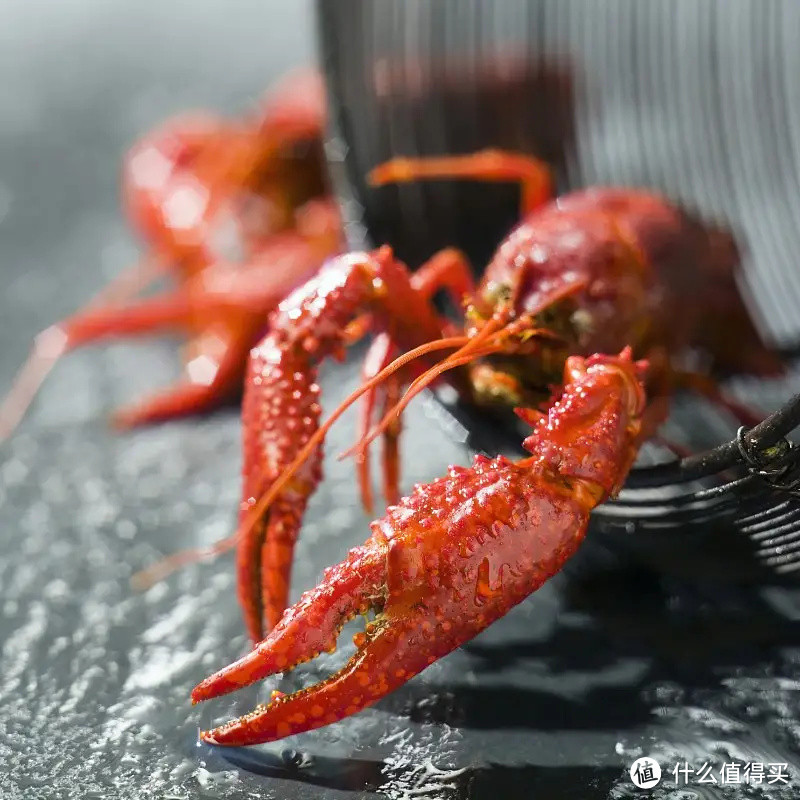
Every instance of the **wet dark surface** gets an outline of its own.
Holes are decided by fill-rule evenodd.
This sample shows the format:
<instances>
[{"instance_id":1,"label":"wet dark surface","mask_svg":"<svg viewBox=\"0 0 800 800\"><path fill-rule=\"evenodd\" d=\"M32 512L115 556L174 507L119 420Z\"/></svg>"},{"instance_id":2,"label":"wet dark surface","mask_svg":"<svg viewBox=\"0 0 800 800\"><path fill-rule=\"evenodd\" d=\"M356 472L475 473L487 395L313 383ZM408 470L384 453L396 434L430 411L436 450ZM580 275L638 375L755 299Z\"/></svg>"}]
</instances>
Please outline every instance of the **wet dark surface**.
<instances>
[{"instance_id":1,"label":"wet dark surface","mask_svg":"<svg viewBox=\"0 0 800 800\"><path fill-rule=\"evenodd\" d=\"M677 799L734 797L795 798L798 783L744 788L694 784L676 789L670 770L677 761L787 763L792 776L800 774L800 592L790 587L746 587L727 582L722 549L713 583L697 563L683 573L634 563L593 536L567 571L475 640L373 708L341 724L267 747L219 752L197 745L197 728L250 708L274 687L312 680L346 657L346 649L286 678L193 710L187 696L195 682L246 648L235 597L230 557L191 567L142 595L128 584L131 574L166 553L223 537L232 527L239 486L239 425L236 410L119 436L105 424L111 409L171 380L178 366L173 342L147 341L76 353L55 371L25 425L0 451L0 798L348 798L622 798L635 796L626 768L642 752L660 759L666 777L653 797ZM0 10L0 62L6 75L13 64L17 80L3 83L0 119L0 332L0 386L6 386L35 332L74 308L136 255L136 248L117 209L116 177L120 155L133 138L172 111L197 104L232 111L247 106L279 70L309 58L311 29L303 3L288 17L286 3L194 3L191 19L178 3L144 7L95 3L53 5L45 19L16 0ZM294 570L295 597L367 532L366 519L357 507L351 467L332 458L353 438L353 416L348 414L330 438L327 477L311 508ZM470 455L437 423L435 407L419 402L410 415L404 446L404 486L439 475L450 462L466 463ZM355 359L322 375L328 409L346 393L358 374Z\"/></svg>"}]
</instances>

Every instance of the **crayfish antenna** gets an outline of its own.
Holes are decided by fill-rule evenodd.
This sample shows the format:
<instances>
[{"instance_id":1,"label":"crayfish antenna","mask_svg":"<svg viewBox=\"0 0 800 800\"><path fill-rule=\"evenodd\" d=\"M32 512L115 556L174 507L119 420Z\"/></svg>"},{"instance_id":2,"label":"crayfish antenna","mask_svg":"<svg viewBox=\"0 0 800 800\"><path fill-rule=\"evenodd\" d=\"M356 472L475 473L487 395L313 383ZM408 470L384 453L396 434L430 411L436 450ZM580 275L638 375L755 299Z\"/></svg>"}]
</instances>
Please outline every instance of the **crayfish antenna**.
<instances>
[{"instance_id":1,"label":"crayfish antenna","mask_svg":"<svg viewBox=\"0 0 800 800\"><path fill-rule=\"evenodd\" d=\"M145 591L183 567L226 553L235 548L241 535L245 535L271 503L272 497L266 496L259 501L265 505L256 505L250 512L245 521L234 534L205 547L189 548L165 557L152 565L134 574L130 579L132 587L138 591ZM429 343L399 357L346 398L297 457L297 465L293 462L272 486L276 495L282 490L284 476L288 482L317 445L322 441L330 428L349 406L411 360L429 352L458 346L466 341L466 337L454 337ZM389 497L396 489L396 477L389 469L386 492ZM391 455L386 455L387 459L391 462Z\"/></svg>"},{"instance_id":2,"label":"crayfish antenna","mask_svg":"<svg viewBox=\"0 0 800 800\"><path fill-rule=\"evenodd\" d=\"M0 406L0 442L5 441L17 427L28 410L44 380L64 353L69 349L67 335L58 324L46 329L36 337L32 351L18 372L7 395Z\"/></svg>"},{"instance_id":3,"label":"crayfish antenna","mask_svg":"<svg viewBox=\"0 0 800 800\"><path fill-rule=\"evenodd\" d=\"M456 348L470 341L466 336L456 336L437 339L391 360L394 345L388 333L384 332L376 337L365 358L362 369L362 384L367 384L380 374L384 376L384 391L382 415L398 401L403 379L398 376L398 371L415 359L441 349ZM383 489L386 500L391 505L399 499L399 449L400 421L396 419L396 424L387 430L384 438L383 467ZM371 514L373 505L369 452L364 450L356 460L356 470L363 507L367 514ZM359 432L358 441L366 437L372 429L377 397L378 385L370 384L370 389L364 394L359 416L358 428ZM412 372L425 372L412 367Z\"/></svg>"},{"instance_id":4,"label":"crayfish antenna","mask_svg":"<svg viewBox=\"0 0 800 800\"><path fill-rule=\"evenodd\" d=\"M251 508L245 520L239 528L239 535L246 535L256 523L311 455L324 440L328 432L345 411L363 395L379 385L388 377L414 359L437 350L454 348L462 344L467 338L460 336L435 341L427 343L399 357L376 375L352 392L331 414L310 438L294 459Z\"/></svg>"},{"instance_id":5,"label":"crayfish antenna","mask_svg":"<svg viewBox=\"0 0 800 800\"><path fill-rule=\"evenodd\" d=\"M476 348L492 336L502 324L500 316L494 317L473 337L462 336L440 341L458 342L460 346L455 352L418 376L412 383L401 400L387 410L378 425L363 433L359 440L350 448L339 455L339 461L353 455L360 459L365 457L368 447L377 436L386 431L395 423L402 411L419 392L444 372L459 365L459 359L463 359L466 353L471 353L463 363L467 363L477 356L472 355ZM422 350L430 353L432 342L395 360L390 367L402 360L406 364L412 355Z\"/></svg>"},{"instance_id":6,"label":"crayfish antenna","mask_svg":"<svg viewBox=\"0 0 800 800\"><path fill-rule=\"evenodd\" d=\"M130 579L130 585L136 591L143 592L149 589L183 567L223 554L231 550L236 546L238 540L237 535L233 535L205 547L186 549L165 557L152 565L135 573Z\"/></svg>"},{"instance_id":7,"label":"crayfish antenna","mask_svg":"<svg viewBox=\"0 0 800 800\"><path fill-rule=\"evenodd\" d=\"M339 461L354 455L360 457L374 440L380 435L388 431L397 421L404 410L419 393L445 372L470 363L477 358L501 352L505 349L501 344L476 350L462 356L449 358L430 369L414 381L400 400L387 410L381 420L377 425L350 448L339 455Z\"/></svg>"},{"instance_id":8,"label":"crayfish antenna","mask_svg":"<svg viewBox=\"0 0 800 800\"><path fill-rule=\"evenodd\" d=\"M0 443L6 440L19 425L48 375L63 355L96 337L85 334L81 338L76 327L83 320L87 320L94 315L98 317L104 314L112 318L119 318L123 303L166 271L168 263L160 259L148 258L125 270L102 289L74 316L47 328L36 337L30 354L18 371L6 396L0 405Z\"/></svg>"},{"instance_id":9,"label":"crayfish antenna","mask_svg":"<svg viewBox=\"0 0 800 800\"><path fill-rule=\"evenodd\" d=\"M502 310L486 324L462 348L432 367L413 381L401 399L386 411L380 422L349 449L340 454L339 460L352 456L360 458L374 439L391 428L405 409L415 397L437 379L445 372L468 364L479 358L498 353L508 352L511 348L506 338L508 332L505 325L506 311ZM540 335L551 337L555 335L548 329L531 328L526 333L526 339Z\"/></svg>"}]
</instances>

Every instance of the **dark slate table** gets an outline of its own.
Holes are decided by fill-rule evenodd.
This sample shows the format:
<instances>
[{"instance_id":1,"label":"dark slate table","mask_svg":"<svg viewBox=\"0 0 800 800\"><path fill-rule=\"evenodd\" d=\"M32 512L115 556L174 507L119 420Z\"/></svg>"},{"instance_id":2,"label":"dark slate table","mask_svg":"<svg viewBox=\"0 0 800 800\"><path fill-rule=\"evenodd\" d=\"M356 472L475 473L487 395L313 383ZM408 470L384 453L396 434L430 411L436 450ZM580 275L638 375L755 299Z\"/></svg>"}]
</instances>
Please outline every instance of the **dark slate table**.
<instances>
[{"instance_id":1,"label":"dark slate table","mask_svg":"<svg viewBox=\"0 0 800 800\"><path fill-rule=\"evenodd\" d=\"M746 790L699 784L676 788L670 770L676 762L787 762L795 775L799 768L800 635L798 594L787 588L745 588L680 578L628 562L597 539L590 541L568 570L484 634L366 713L337 726L265 748L218 752L197 743L197 728L249 708L277 682L193 710L187 699L193 683L245 650L229 557L191 567L141 595L128 586L132 572L179 548L223 538L232 528L239 485L239 420L235 410L119 436L105 423L111 409L173 379L178 364L174 342L150 340L77 352L56 369L20 432L0 448L0 797L8 800L50 798L420 798L620 798L636 796L626 771L638 754L658 757L666 774L654 798L796 797L796 788L773 785ZM135 258L138 250L117 207L117 174L121 154L137 135L176 110L197 106L233 112L249 105L276 74L311 57L313 38L309 4L275 0L147 4L84 2L49 4L47 10L12 0L0 12L0 273L2 277L0 387L7 386L34 333L86 300L101 283ZM325 483L313 503L298 551L294 595L319 579L322 569L367 535L366 519L357 506L351 465L329 459ZM437 423L428 400L413 408L404 442L404 486L439 475L451 461L466 463L470 454ZM327 408L345 394L358 374L356 360L323 371ZM347 654L345 650L282 682L290 686L328 671ZM353 438L353 416L349 414L329 440L331 457Z\"/></svg>"}]
</instances>

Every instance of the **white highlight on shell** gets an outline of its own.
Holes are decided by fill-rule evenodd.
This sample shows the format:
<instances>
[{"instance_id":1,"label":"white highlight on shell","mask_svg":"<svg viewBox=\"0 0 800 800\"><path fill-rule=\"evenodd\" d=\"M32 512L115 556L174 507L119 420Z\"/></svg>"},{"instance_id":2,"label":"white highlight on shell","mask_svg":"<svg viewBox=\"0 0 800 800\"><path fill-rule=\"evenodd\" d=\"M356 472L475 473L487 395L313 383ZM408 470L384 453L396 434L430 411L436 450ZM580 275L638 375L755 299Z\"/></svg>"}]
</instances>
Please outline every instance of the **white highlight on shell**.
<instances>
[{"instance_id":1,"label":"white highlight on shell","mask_svg":"<svg viewBox=\"0 0 800 800\"><path fill-rule=\"evenodd\" d=\"M187 373L192 383L206 386L211 385L219 369L219 365L216 360L206 355L200 355L186 364Z\"/></svg>"},{"instance_id":2,"label":"white highlight on shell","mask_svg":"<svg viewBox=\"0 0 800 800\"><path fill-rule=\"evenodd\" d=\"M192 182L185 182L173 190L163 203L163 211L165 219L169 227L180 230L187 230L196 226L201 222L208 203L209 195L207 191L202 185Z\"/></svg>"},{"instance_id":3,"label":"white highlight on shell","mask_svg":"<svg viewBox=\"0 0 800 800\"><path fill-rule=\"evenodd\" d=\"M173 169L173 162L165 156L156 148L151 146L143 149L132 157L129 163L132 179L136 186L146 189L157 189L165 183Z\"/></svg>"}]
</instances>

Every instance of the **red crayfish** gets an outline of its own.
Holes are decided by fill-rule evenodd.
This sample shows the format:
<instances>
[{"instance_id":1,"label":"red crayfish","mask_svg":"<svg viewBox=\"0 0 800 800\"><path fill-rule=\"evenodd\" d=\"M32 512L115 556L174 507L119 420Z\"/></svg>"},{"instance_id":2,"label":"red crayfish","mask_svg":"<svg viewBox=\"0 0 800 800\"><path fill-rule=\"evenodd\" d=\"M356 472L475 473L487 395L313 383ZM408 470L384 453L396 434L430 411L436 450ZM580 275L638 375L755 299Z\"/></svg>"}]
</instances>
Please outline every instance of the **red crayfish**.
<instances>
[{"instance_id":1,"label":"red crayfish","mask_svg":"<svg viewBox=\"0 0 800 800\"><path fill-rule=\"evenodd\" d=\"M655 193L621 188L591 188L549 201L549 170L535 159L490 150L476 155L427 160L396 159L372 172L374 184L436 176L522 182L523 219L498 248L476 291L466 259L454 249L441 252L412 276L387 247L338 257L282 302L270 319L269 332L251 354L244 395L244 484L237 544L238 591L250 637L259 644L244 658L201 683L192 694L194 702L211 698L292 667L333 646L344 621L369 608L379 613L356 640L357 652L340 672L322 683L274 701L239 720L203 734L205 741L223 744L258 743L314 728L360 711L486 627L560 569L583 538L591 509L621 488L640 444L664 418L667 394L683 384L698 389L743 418L751 412L723 398L712 381L679 369L679 356L691 347L705 351L718 371L779 369L734 297L735 248L727 235L699 224ZM285 613L294 545L307 501L321 477L322 440L345 406L364 395L360 442L356 449L363 498L371 500L365 448L381 431L386 436L385 485L390 506L367 540ZM415 488L413 494L396 503L398 415L416 393L448 370L453 385L476 403L510 405L534 429L523 445L533 455L519 462L478 457L470 469L451 467L447 477ZM378 334L365 362L363 385L321 427L316 380L318 363L370 329ZM466 304L463 334L437 314L430 298L441 287ZM383 392L386 411L380 424L371 428L378 390ZM535 409L550 396L558 398L545 416ZM412 378L411 386L398 404L399 389ZM737 323L720 335L719 320ZM438 364L435 352L450 351Z\"/></svg>"},{"instance_id":2,"label":"red crayfish","mask_svg":"<svg viewBox=\"0 0 800 800\"><path fill-rule=\"evenodd\" d=\"M114 421L125 427L205 410L240 391L247 355L263 330L267 315L291 289L307 281L326 257L342 249L341 225L337 207L328 196L322 140L325 118L324 94L321 77L312 71L292 74L268 94L257 113L242 121L227 121L209 114L185 114L169 121L134 145L123 163L122 197L128 218L150 248L150 256L101 292L87 308L38 335L33 352L0 410L0 441L14 429L50 368L64 352L110 337L177 329L188 336L183 379L176 386L117 414ZM173 276L178 286L164 293L133 302L130 297L164 273Z\"/></svg>"},{"instance_id":3,"label":"red crayfish","mask_svg":"<svg viewBox=\"0 0 800 800\"><path fill-rule=\"evenodd\" d=\"M416 489L371 526L372 533L363 546L353 548L343 562L327 570L320 586L305 593L254 651L195 687L191 699L199 701L227 693L268 675L286 670L335 646L340 629L349 619L374 609L377 616L356 639L357 652L340 671L322 683L289 696L276 694L268 706L202 735L206 742L237 746L267 741L329 724L369 706L497 620L559 570L583 541L592 508L619 489L636 454L645 399L639 376L644 364L632 362L629 349L616 357L570 357L565 370L563 395L546 417L522 408L522 414L535 423L525 445L532 456L516 463L505 458L476 457L471 468L450 467L448 476Z\"/></svg>"}]
</instances>

